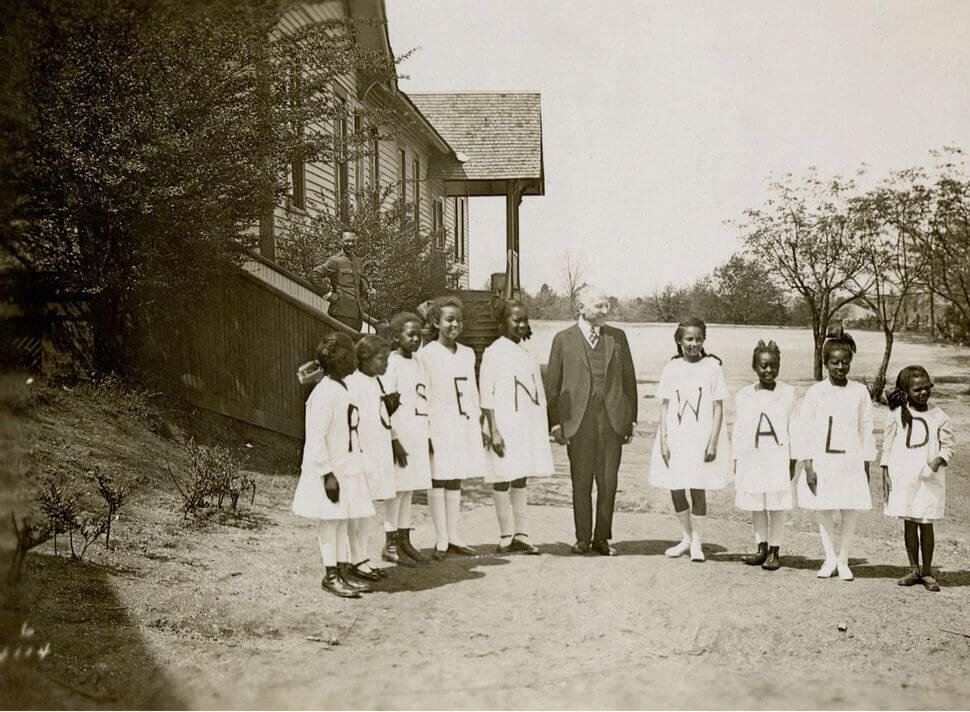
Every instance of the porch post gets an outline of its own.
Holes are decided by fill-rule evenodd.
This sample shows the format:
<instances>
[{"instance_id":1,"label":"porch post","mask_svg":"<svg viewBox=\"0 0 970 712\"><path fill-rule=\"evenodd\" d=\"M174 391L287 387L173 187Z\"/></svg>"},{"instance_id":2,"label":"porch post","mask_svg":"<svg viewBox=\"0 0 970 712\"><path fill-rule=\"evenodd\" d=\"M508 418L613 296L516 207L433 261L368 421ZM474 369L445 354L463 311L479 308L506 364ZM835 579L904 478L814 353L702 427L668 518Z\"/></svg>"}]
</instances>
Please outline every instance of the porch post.
<instances>
[{"instance_id":1,"label":"porch post","mask_svg":"<svg viewBox=\"0 0 970 712\"><path fill-rule=\"evenodd\" d=\"M519 258L519 205L521 201L521 193L517 188L514 181L506 181L506 213L507 275L505 291L507 298L520 289Z\"/></svg>"}]
</instances>

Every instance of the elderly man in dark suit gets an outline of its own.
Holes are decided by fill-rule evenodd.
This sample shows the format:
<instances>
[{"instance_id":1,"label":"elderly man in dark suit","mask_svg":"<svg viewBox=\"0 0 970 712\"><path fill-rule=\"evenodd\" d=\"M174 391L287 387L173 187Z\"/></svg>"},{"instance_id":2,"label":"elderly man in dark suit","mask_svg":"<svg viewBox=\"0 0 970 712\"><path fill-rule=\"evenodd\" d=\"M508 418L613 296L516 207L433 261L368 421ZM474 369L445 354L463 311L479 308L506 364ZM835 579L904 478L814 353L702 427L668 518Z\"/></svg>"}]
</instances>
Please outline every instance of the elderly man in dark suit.
<instances>
[{"instance_id":1,"label":"elderly man in dark suit","mask_svg":"<svg viewBox=\"0 0 970 712\"><path fill-rule=\"evenodd\" d=\"M591 550L611 557L617 553L608 541L612 538L612 520L622 446L631 440L637 417L637 388L633 362L626 334L620 329L604 324L611 305L604 292L596 287L584 286L578 294L579 317L577 323L555 334L545 377L545 385L552 434L558 443L566 445L570 462L576 542L572 549L574 553L584 554ZM597 491L595 528L593 522L592 486L595 480Z\"/></svg>"}]
</instances>

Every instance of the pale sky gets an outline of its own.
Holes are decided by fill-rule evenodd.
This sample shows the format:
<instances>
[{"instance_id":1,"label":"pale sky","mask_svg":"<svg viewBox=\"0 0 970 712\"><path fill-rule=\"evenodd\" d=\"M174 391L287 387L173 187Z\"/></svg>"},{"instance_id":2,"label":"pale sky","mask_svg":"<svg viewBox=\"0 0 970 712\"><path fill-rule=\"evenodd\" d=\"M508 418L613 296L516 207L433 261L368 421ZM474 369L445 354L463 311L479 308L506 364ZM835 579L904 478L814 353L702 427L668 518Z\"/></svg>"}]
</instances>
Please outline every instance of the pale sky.
<instances>
[{"instance_id":1,"label":"pale sky","mask_svg":"<svg viewBox=\"0 0 970 712\"><path fill-rule=\"evenodd\" d=\"M560 289L560 267L567 250L581 260L588 280L619 296L645 294L668 281L687 283L716 267L738 247L736 235L723 222L763 203L765 178L817 166L821 172L849 175L863 162L876 173L930 161L928 151L952 144L970 151L970 2L638 2L624 0L386 0L393 51L421 48L400 67L410 78L399 83L405 91L533 90L541 92L546 196L524 198L521 208L522 283L532 292L543 282ZM478 289L491 272L504 270L504 199L472 198L470 208L471 286Z\"/></svg>"}]
</instances>

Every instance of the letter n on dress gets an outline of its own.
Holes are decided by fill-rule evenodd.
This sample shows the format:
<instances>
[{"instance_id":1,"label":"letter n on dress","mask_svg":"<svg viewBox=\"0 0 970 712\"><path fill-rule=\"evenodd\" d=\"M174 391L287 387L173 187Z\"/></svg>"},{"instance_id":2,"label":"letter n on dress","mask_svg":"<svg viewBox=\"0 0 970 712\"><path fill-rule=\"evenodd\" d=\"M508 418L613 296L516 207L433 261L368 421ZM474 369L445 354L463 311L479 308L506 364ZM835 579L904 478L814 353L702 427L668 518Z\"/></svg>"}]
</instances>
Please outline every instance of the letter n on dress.
<instances>
[{"instance_id":1,"label":"letter n on dress","mask_svg":"<svg viewBox=\"0 0 970 712\"><path fill-rule=\"evenodd\" d=\"M539 406L538 389L533 375L533 387L534 391L530 391L528 387L524 384L516 377L514 377L515 407L517 413L519 409L519 390L522 389L533 404Z\"/></svg>"}]
</instances>

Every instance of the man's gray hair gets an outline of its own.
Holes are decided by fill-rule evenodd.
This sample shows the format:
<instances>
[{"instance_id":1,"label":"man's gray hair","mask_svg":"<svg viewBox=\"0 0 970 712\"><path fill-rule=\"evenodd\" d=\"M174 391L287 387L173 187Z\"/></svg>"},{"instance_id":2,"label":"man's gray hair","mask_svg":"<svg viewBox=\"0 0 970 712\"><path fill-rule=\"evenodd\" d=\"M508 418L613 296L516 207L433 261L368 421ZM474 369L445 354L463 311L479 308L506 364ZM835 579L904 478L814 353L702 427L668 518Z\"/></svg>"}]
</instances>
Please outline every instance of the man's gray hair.
<instances>
[{"instance_id":1,"label":"man's gray hair","mask_svg":"<svg viewBox=\"0 0 970 712\"><path fill-rule=\"evenodd\" d=\"M585 283L578 289L576 296L577 304L588 304L587 300L596 297L601 297L606 298L607 296L604 290L597 286Z\"/></svg>"}]
</instances>

